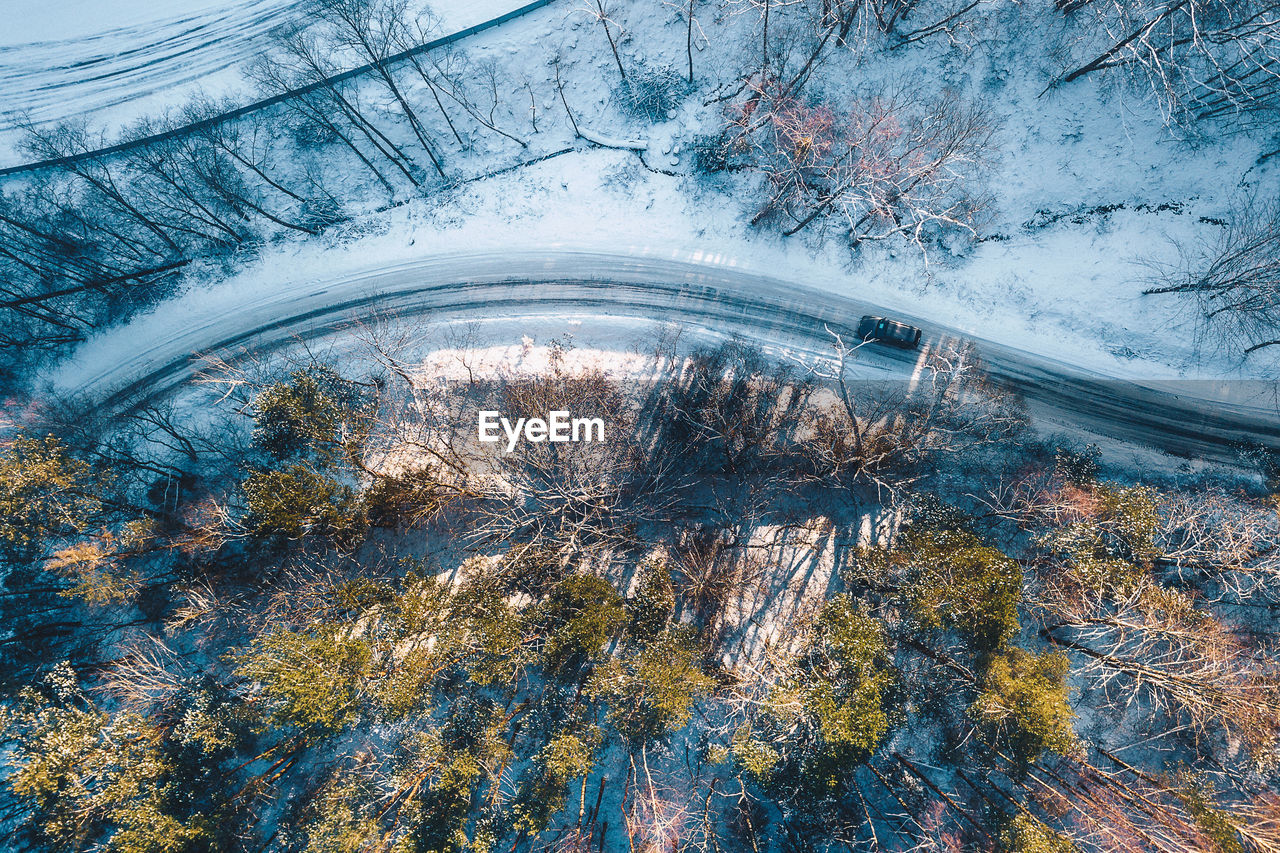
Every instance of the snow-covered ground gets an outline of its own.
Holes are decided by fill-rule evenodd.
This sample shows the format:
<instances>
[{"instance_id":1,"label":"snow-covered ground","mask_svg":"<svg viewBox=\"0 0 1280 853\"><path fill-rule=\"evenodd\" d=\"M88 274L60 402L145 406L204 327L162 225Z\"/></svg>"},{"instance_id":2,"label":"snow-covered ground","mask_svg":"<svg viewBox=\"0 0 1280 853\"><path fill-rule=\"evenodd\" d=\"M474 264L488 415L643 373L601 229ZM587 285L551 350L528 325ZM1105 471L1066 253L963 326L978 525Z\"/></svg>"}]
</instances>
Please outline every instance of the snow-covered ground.
<instances>
[{"instance_id":1,"label":"snow-covered ground","mask_svg":"<svg viewBox=\"0 0 1280 853\"><path fill-rule=\"evenodd\" d=\"M30 121L41 125L80 117L111 135L130 122L181 103L198 92L244 104L256 98L242 74L243 66L267 49L274 31L300 20L304 0L177 0L161 3L138 0L8 0L3 9L5 24L0 29L0 168L27 160L18 147L22 136L18 126ZM440 20L437 36L456 32L524 5L518 0L436 0L429 8Z\"/></svg>"}]
</instances>

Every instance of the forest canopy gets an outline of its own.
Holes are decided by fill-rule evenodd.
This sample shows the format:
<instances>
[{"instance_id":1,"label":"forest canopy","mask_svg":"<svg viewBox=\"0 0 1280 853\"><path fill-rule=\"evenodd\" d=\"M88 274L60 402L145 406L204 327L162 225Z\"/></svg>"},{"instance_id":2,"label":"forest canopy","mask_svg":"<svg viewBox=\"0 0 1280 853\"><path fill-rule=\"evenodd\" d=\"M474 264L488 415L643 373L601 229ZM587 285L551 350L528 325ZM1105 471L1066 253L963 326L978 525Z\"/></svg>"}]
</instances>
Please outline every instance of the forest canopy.
<instances>
[{"instance_id":1,"label":"forest canopy","mask_svg":"<svg viewBox=\"0 0 1280 853\"><path fill-rule=\"evenodd\" d=\"M1045 440L1032 430L1017 399L994 384L947 379L954 359L939 353L926 382L865 384L805 376L742 343L659 353L662 377L633 385L557 356L542 373L478 373L446 385L386 367L386 339L370 333L367 359L331 363L301 354L240 365L214 362L202 381L213 415L197 423L151 403L98 423L70 410L20 434L5 451L5 561L12 580L6 594L5 810L15 850L472 850L589 847L691 850L827 848L848 844L903 850L1262 850L1277 842L1272 780L1280 721L1280 678L1263 621L1280 581L1275 483L1229 489L1109 472L1095 452ZM608 413L607 442L499 446L474 441L474 412L486 406L531 413L549 404Z\"/></svg>"}]
</instances>

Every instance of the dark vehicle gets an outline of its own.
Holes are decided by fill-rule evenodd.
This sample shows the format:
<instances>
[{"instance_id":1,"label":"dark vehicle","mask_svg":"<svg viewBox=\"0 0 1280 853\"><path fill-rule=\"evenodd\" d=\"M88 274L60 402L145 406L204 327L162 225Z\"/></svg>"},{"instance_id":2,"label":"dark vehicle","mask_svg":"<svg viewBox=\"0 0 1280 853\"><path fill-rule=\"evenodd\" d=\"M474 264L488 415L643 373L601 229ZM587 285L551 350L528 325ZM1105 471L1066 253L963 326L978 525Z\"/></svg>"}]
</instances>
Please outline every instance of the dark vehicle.
<instances>
[{"instance_id":1,"label":"dark vehicle","mask_svg":"<svg viewBox=\"0 0 1280 853\"><path fill-rule=\"evenodd\" d=\"M916 327L884 318L867 315L861 318L857 333L861 340L871 342L879 342L907 349L915 348L920 340L923 331Z\"/></svg>"}]
</instances>

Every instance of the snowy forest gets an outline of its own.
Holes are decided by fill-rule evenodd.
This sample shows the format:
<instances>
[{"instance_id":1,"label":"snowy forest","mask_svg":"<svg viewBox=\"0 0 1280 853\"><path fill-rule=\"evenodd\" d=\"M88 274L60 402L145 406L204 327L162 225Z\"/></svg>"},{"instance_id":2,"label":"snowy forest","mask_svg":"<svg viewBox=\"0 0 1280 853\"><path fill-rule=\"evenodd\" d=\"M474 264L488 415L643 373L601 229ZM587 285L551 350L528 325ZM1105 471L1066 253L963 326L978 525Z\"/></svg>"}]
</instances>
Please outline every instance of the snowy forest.
<instances>
[{"instance_id":1,"label":"snowy forest","mask_svg":"<svg viewBox=\"0 0 1280 853\"><path fill-rule=\"evenodd\" d=\"M559 0L500 6L468 25L410 0L304 0L270 25L236 79L52 115L14 108L0 127L0 826L4 850L124 853L853 853L857 851L1259 853L1280 850L1280 183L1280 3L1251 0ZM604 441L478 442L479 411L531 418L562 410L604 419ZM855 334L861 306L880 306L926 327L919 350Z\"/></svg>"}]
</instances>

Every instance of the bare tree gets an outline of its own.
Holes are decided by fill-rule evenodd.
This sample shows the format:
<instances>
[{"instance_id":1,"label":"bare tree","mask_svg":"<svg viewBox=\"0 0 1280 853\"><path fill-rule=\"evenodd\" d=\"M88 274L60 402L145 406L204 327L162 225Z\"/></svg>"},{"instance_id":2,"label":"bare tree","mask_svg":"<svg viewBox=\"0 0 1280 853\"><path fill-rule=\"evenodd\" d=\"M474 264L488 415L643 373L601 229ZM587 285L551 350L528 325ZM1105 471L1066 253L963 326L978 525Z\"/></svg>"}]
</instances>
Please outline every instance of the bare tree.
<instances>
[{"instance_id":1,"label":"bare tree","mask_svg":"<svg viewBox=\"0 0 1280 853\"><path fill-rule=\"evenodd\" d=\"M611 25L616 26L611 16L613 11L605 5L604 0L584 0L584 11L600 24L605 34L613 56L621 77L625 81L628 77L621 60L616 40Z\"/></svg>"},{"instance_id":2,"label":"bare tree","mask_svg":"<svg viewBox=\"0 0 1280 853\"><path fill-rule=\"evenodd\" d=\"M270 156L278 141L260 113L253 113L235 122L206 122L209 118L227 110L227 105L197 99L184 108L178 120L182 125L196 125L199 129L193 134L177 134L173 140L175 154L187 171L192 172L223 203L245 220L260 217L286 229L312 234L317 233L316 223L306 221L315 216L315 203L303 194L307 190L290 188L292 180L279 175ZM320 188L330 202L333 197Z\"/></svg>"},{"instance_id":3,"label":"bare tree","mask_svg":"<svg viewBox=\"0 0 1280 853\"><path fill-rule=\"evenodd\" d=\"M444 170L429 134L399 85L387 60L400 46L408 15L408 0L313 0L314 14L322 21L332 50L349 52L374 69L377 78L385 87L401 110L415 137L440 177L445 177Z\"/></svg>"},{"instance_id":4,"label":"bare tree","mask_svg":"<svg viewBox=\"0 0 1280 853\"><path fill-rule=\"evenodd\" d=\"M431 59L430 64L435 73L433 91L439 91L461 108L477 123L486 129L518 144L523 148L528 148L528 141L499 126L498 111L503 108L502 93L514 91L514 83L498 63L492 60L476 61L463 51L449 51ZM431 75L422 69L423 79L430 79Z\"/></svg>"},{"instance_id":5,"label":"bare tree","mask_svg":"<svg viewBox=\"0 0 1280 853\"><path fill-rule=\"evenodd\" d=\"M482 457L474 482L484 495L472 535L483 540L518 543L522 548L552 548L566 559L602 545L622 545L630 541L635 524L665 518L682 484L674 460L648 454L637 434L638 406L614 383L594 370L577 371L554 369L545 376L501 380L494 389L500 404L494 406L509 418L540 417L557 410L587 413L604 421L604 440L567 444L521 442L511 451L491 444Z\"/></svg>"},{"instance_id":6,"label":"bare tree","mask_svg":"<svg viewBox=\"0 0 1280 853\"><path fill-rule=\"evenodd\" d=\"M743 75L746 81L758 84L780 75L774 56L779 50L778 42L786 38L779 39L779 34L785 34L785 16L781 22L777 19L790 7L803 7L805 0L733 0L726 5L733 13L745 16L754 15L759 23L760 42L758 58L747 65Z\"/></svg>"},{"instance_id":7,"label":"bare tree","mask_svg":"<svg viewBox=\"0 0 1280 853\"><path fill-rule=\"evenodd\" d=\"M739 472L758 470L783 454L791 433L806 408L815 386L811 378L801 376L787 364L771 364L759 349L739 341L694 352L661 390L652 415L662 426L667 449L708 470Z\"/></svg>"},{"instance_id":8,"label":"bare tree","mask_svg":"<svg viewBox=\"0 0 1280 853\"><path fill-rule=\"evenodd\" d=\"M1273 111L1280 101L1280 4L1268 0L1059 0L1058 7L1082 22L1083 34L1073 49L1080 58L1076 67L1062 74L1053 85L1066 84L1095 72L1120 68L1145 81L1168 108L1171 118L1261 117Z\"/></svg>"},{"instance_id":9,"label":"bare tree","mask_svg":"<svg viewBox=\"0 0 1280 853\"><path fill-rule=\"evenodd\" d=\"M937 350L928 357L914 381L853 381L848 375L861 344L851 346L836 335L838 403L813 407L806 415L804 432L798 446L809 463L808 471L820 480L841 483L863 480L892 493L918 475L920 465L939 455L957 453L1011 439L1025 427L1026 417L1019 400L990 383L980 361L970 348Z\"/></svg>"},{"instance_id":10,"label":"bare tree","mask_svg":"<svg viewBox=\"0 0 1280 853\"><path fill-rule=\"evenodd\" d=\"M1063 829L1064 834L1082 849L1102 849L1132 853L1179 853L1220 849L1223 844L1245 850L1269 851L1275 849L1275 800L1269 792L1232 795L1214 792L1190 775L1156 777L1139 769L1106 749L1100 748L1097 764L1075 757L1032 769L1030 777L1013 781L1028 792L1030 803Z\"/></svg>"},{"instance_id":11,"label":"bare tree","mask_svg":"<svg viewBox=\"0 0 1280 853\"><path fill-rule=\"evenodd\" d=\"M1245 354L1280 344L1280 200L1267 201L1251 199L1236 205L1222 231L1183 252L1177 263L1147 262L1152 271L1153 286L1145 290L1144 294L1186 294L1193 298L1208 327L1221 330L1242 340Z\"/></svg>"},{"instance_id":12,"label":"bare tree","mask_svg":"<svg viewBox=\"0 0 1280 853\"><path fill-rule=\"evenodd\" d=\"M697 21L696 14L698 0L663 0L663 4L676 10L678 14L684 18L686 34L687 76L688 83L692 85L694 81L694 56L695 36L705 40L706 36L701 24Z\"/></svg>"},{"instance_id":13,"label":"bare tree","mask_svg":"<svg viewBox=\"0 0 1280 853\"><path fill-rule=\"evenodd\" d=\"M402 17L394 32L402 53L407 54L408 61L416 71L420 79L432 96L433 100L456 142L465 147L465 143L441 98L438 84L427 69L422 57L415 48L429 41L432 33L439 27L439 20L428 10L414 18Z\"/></svg>"},{"instance_id":14,"label":"bare tree","mask_svg":"<svg viewBox=\"0 0 1280 853\"><path fill-rule=\"evenodd\" d=\"M839 43L845 44L856 29L865 33L873 29L890 37L890 48L894 49L940 34L945 34L954 41L957 37L957 32L967 24L969 14L989 0L821 0L823 25L835 29ZM931 20L909 29L923 15L928 15Z\"/></svg>"},{"instance_id":15,"label":"bare tree","mask_svg":"<svg viewBox=\"0 0 1280 853\"><path fill-rule=\"evenodd\" d=\"M965 102L952 93L927 99L902 87L855 96L844 109L808 100L772 83L754 89L731 117L727 146L740 165L765 177L766 200L752 222L780 218L785 234L793 234L831 213L845 225L854 243L904 234L922 248L930 228L953 227L975 235L986 201L974 184L991 157L992 128L979 104Z\"/></svg>"},{"instance_id":16,"label":"bare tree","mask_svg":"<svg viewBox=\"0 0 1280 853\"><path fill-rule=\"evenodd\" d=\"M415 174L416 164L394 140L378 126L361 103L359 87L348 80L334 79L338 71L330 45L301 28L281 33L277 40L278 52L254 64L250 70L252 77L265 91L273 93L289 92L312 85L316 87L313 91L287 98L286 104L318 138L337 138L371 171L392 197L396 189L371 158L376 158L395 167L414 188L422 184Z\"/></svg>"},{"instance_id":17,"label":"bare tree","mask_svg":"<svg viewBox=\"0 0 1280 853\"><path fill-rule=\"evenodd\" d=\"M160 287L189 261L190 253L216 244L227 245L237 242L207 216L201 221L189 218L193 203L171 187L140 171L138 161L119 156L89 157L33 176L20 190L0 201L0 263L6 282L0 289L0 304L7 316L0 343L9 346L52 346L77 340L89 329L161 294ZM104 144L104 136L92 132L83 122L28 129L27 148L38 157L80 156ZM220 213L216 218L223 226L228 222ZM204 187L196 191L207 199ZM191 187L180 182L183 192Z\"/></svg>"},{"instance_id":18,"label":"bare tree","mask_svg":"<svg viewBox=\"0 0 1280 853\"><path fill-rule=\"evenodd\" d=\"M1162 494L1159 501L1161 523L1159 543L1163 553L1158 562L1186 580L1209 581L1217 585L1223 597L1238 601L1256 598L1273 601L1280 585L1280 518L1274 506L1261 503L1246 496L1217 488L1200 491L1173 491Z\"/></svg>"},{"instance_id":19,"label":"bare tree","mask_svg":"<svg viewBox=\"0 0 1280 853\"><path fill-rule=\"evenodd\" d=\"M1038 603L1047 611L1041 636L1079 656L1094 688L1117 690L1116 702L1126 704L1135 693L1147 697L1152 703L1204 735L1213 727L1239 740L1258 757L1273 746L1280 727L1280 672L1272 661L1226 625L1196 606L1188 595L1141 581L1129 592L1113 601L1087 588L1051 577Z\"/></svg>"},{"instance_id":20,"label":"bare tree","mask_svg":"<svg viewBox=\"0 0 1280 853\"><path fill-rule=\"evenodd\" d=\"M181 252L180 237L169 230L164 222L145 208L145 202L136 195L131 182L125 179L119 164L103 156L69 163L66 168L90 190L94 199L122 219L146 232L146 237L127 241L137 251L149 253L152 258L168 258ZM53 159L92 151L102 146L103 140L95 137L83 123L59 125L45 129L29 128L26 145L30 152L44 159Z\"/></svg>"}]
</instances>

